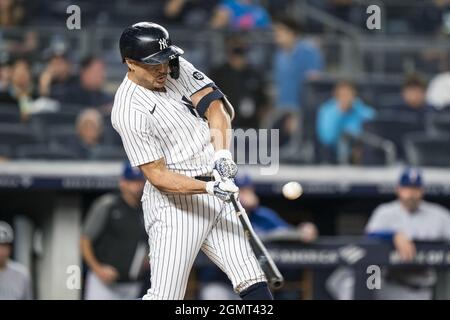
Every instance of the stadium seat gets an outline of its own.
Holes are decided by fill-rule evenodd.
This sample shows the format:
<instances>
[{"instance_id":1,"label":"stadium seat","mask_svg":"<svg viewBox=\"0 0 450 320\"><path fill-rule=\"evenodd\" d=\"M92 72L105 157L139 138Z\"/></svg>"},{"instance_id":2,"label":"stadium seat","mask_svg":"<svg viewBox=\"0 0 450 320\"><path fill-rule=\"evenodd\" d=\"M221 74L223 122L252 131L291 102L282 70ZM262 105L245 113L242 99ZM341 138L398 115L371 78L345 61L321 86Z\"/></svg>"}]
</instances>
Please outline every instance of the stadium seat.
<instances>
[{"instance_id":1,"label":"stadium seat","mask_svg":"<svg viewBox=\"0 0 450 320\"><path fill-rule=\"evenodd\" d=\"M11 123L19 123L21 120L21 116L19 111L18 108L9 107L4 105L0 108L0 122Z\"/></svg>"},{"instance_id":2,"label":"stadium seat","mask_svg":"<svg viewBox=\"0 0 450 320\"><path fill-rule=\"evenodd\" d=\"M398 154L397 153L398 157L401 161L405 159L403 144L403 139L405 135L410 133L423 131L423 127L411 118L404 117L392 118L381 118L381 117L367 122L364 125L364 131L388 140L393 142L397 150Z\"/></svg>"},{"instance_id":3,"label":"stadium seat","mask_svg":"<svg viewBox=\"0 0 450 320\"><path fill-rule=\"evenodd\" d=\"M436 134L443 134L450 135L450 113L435 113L430 119L429 123L431 131Z\"/></svg>"},{"instance_id":4,"label":"stadium seat","mask_svg":"<svg viewBox=\"0 0 450 320\"><path fill-rule=\"evenodd\" d=\"M410 165L419 166L427 166L450 167L450 136L429 136L416 134L412 134L405 137L405 148L407 160Z\"/></svg>"},{"instance_id":5,"label":"stadium seat","mask_svg":"<svg viewBox=\"0 0 450 320\"><path fill-rule=\"evenodd\" d=\"M60 160L66 160L77 159L77 154L63 146L56 144L49 144L51 145L43 144L35 144L33 145L24 145L16 147L15 157L19 159L31 159L35 160L39 159Z\"/></svg>"},{"instance_id":6,"label":"stadium seat","mask_svg":"<svg viewBox=\"0 0 450 320\"><path fill-rule=\"evenodd\" d=\"M11 158L13 153L12 151L12 147L8 145L0 145L0 158Z\"/></svg>"},{"instance_id":7,"label":"stadium seat","mask_svg":"<svg viewBox=\"0 0 450 320\"><path fill-rule=\"evenodd\" d=\"M91 159L94 160L125 160L127 157L124 149L120 146L101 145L97 147L92 151L91 155Z\"/></svg>"},{"instance_id":8,"label":"stadium seat","mask_svg":"<svg viewBox=\"0 0 450 320\"><path fill-rule=\"evenodd\" d=\"M86 109L86 106L78 104L70 104L64 103L61 108L63 113L72 113L76 115L77 115L84 109Z\"/></svg>"},{"instance_id":9,"label":"stadium seat","mask_svg":"<svg viewBox=\"0 0 450 320\"><path fill-rule=\"evenodd\" d=\"M30 121L33 122L37 122L42 125L46 126L50 125L63 124L68 124L72 125L75 124L76 116L77 118L77 113L75 112L68 112L64 111L62 112L45 112L34 114L31 116Z\"/></svg>"},{"instance_id":10,"label":"stadium seat","mask_svg":"<svg viewBox=\"0 0 450 320\"><path fill-rule=\"evenodd\" d=\"M0 125L0 144L8 144L14 146L22 144L33 143L37 140L33 133L30 127L24 124L2 123Z\"/></svg>"},{"instance_id":11,"label":"stadium seat","mask_svg":"<svg viewBox=\"0 0 450 320\"><path fill-rule=\"evenodd\" d=\"M50 142L59 144L63 144L63 145L69 142L77 139L75 126L73 125L52 125L54 126L49 126L46 130L47 142Z\"/></svg>"}]
</instances>

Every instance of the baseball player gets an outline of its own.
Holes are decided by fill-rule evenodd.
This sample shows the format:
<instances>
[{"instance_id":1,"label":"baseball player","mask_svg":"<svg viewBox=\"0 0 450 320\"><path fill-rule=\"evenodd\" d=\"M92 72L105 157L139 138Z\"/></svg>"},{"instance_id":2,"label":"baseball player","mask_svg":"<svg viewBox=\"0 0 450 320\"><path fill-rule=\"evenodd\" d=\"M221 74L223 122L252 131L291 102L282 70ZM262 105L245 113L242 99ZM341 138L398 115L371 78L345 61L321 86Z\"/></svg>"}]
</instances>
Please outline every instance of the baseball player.
<instances>
[{"instance_id":1,"label":"baseball player","mask_svg":"<svg viewBox=\"0 0 450 320\"><path fill-rule=\"evenodd\" d=\"M126 28L120 37L120 50L123 61L128 67L128 72L117 91L111 116L113 126L120 135L129 160L133 166L139 166L147 179L142 200L146 232L149 238L149 255L151 270L151 287L142 299L183 299L191 268L200 249L226 273L237 293L244 299L272 299L265 276L244 235L244 231L229 201L232 196L237 194L238 189L232 180L237 170L229 150L231 121L235 112L226 98L213 81L182 57L183 50L172 44L166 29L156 23L142 22ZM213 168L217 174L214 179Z\"/></svg>"},{"instance_id":2,"label":"baseball player","mask_svg":"<svg viewBox=\"0 0 450 320\"><path fill-rule=\"evenodd\" d=\"M0 221L0 300L28 300L33 299L31 277L26 267L15 261L10 258L14 239L14 232L10 225L4 221Z\"/></svg>"},{"instance_id":3,"label":"baseball player","mask_svg":"<svg viewBox=\"0 0 450 320\"><path fill-rule=\"evenodd\" d=\"M415 168L406 168L402 173L399 180L397 190L397 200L383 204L376 208L367 225L366 231L369 236L378 238L391 240L403 260L410 261L414 259L416 250L413 240L432 241L450 241L450 213L445 207L423 200L424 194L424 184L421 171ZM377 299L388 300L395 299L418 300L432 300L433 289L437 279L436 271L431 268L424 268L393 268L385 270L381 289L376 292Z\"/></svg>"}]
</instances>

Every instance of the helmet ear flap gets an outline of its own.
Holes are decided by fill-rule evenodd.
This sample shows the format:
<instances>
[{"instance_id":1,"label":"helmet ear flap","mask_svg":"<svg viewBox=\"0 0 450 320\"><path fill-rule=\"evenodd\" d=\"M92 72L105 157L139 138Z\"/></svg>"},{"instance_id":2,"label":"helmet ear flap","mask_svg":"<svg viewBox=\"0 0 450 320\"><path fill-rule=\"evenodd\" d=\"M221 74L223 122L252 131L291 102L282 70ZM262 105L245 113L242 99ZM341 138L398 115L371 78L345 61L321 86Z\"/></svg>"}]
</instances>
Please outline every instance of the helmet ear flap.
<instances>
[{"instance_id":1,"label":"helmet ear flap","mask_svg":"<svg viewBox=\"0 0 450 320\"><path fill-rule=\"evenodd\" d=\"M170 76L174 79L178 79L180 74L180 66L179 59L177 56L176 58L169 60Z\"/></svg>"}]
</instances>

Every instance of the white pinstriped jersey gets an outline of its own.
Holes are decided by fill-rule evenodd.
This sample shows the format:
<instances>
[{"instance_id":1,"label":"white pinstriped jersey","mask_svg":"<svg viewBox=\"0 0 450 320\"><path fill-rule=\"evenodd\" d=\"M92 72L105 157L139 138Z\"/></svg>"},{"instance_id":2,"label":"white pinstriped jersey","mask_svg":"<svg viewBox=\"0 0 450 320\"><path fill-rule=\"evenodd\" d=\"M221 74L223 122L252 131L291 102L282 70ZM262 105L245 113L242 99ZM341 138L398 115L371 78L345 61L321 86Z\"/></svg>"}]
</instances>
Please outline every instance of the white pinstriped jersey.
<instances>
[{"instance_id":1,"label":"white pinstriped jersey","mask_svg":"<svg viewBox=\"0 0 450 320\"><path fill-rule=\"evenodd\" d=\"M143 299L182 299L185 294L189 274L197 254L201 250L227 274L237 293L258 282L267 281L249 244L232 205L208 194L173 194L161 192L147 181L142 200L146 231L149 237L149 254L151 270L151 285ZM197 114L189 99L195 92L214 83L184 59L180 57L180 77L176 80L168 77L165 87L166 92L152 91L138 85L125 77L116 94L111 117L113 125L120 135L129 160L133 166L141 165L164 157L168 168L173 171L192 177L206 174L212 171L214 149L212 145L208 123Z\"/></svg>"},{"instance_id":2,"label":"white pinstriped jersey","mask_svg":"<svg viewBox=\"0 0 450 320\"><path fill-rule=\"evenodd\" d=\"M178 172L191 177L211 172L214 150L211 141L208 123L197 114L189 98L202 88L213 85L213 81L194 67L191 63L180 57L180 77L176 80L168 76L165 87L166 92L153 91L138 85L125 77L116 93L111 116L112 125L120 135L127 155L132 165L137 166L157 160L164 157L168 168L173 171ZM149 185L147 185L143 193L148 194Z\"/></svg>"}]
</instances>

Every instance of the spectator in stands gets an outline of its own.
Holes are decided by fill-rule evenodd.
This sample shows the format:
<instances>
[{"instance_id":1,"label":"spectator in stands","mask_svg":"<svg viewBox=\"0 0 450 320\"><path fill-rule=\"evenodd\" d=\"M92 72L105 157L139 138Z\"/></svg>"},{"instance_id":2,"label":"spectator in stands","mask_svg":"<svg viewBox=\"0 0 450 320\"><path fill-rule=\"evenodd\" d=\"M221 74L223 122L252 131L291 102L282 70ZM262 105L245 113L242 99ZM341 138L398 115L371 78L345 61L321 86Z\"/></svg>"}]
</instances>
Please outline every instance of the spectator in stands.
<instances>
[{"instance_id":1,"label":"spectator in stands","mask_svg":"<svg viewBox=\"0 0 450 320\"><path fill-rule=\"evenodd\" d=\"M89 159L93 150L99 145L101 144L103 132L103 119L100 113L95 109L84 109L78 116L76 122L76 131L78 139L68 146L82 159Z\"/></svg>"},{"instance_id":2,"label":"spectator in stands","mask_svg":"<svg viewBox=\"0 0 450 320\"><path fill-rule=\"evenodd\" d=\"M178 23L183 25L196 26L203 26L207 25L211 19L211 14L219 2L219 0L169 0L165 2L164 11L164 15L167 20L171 23Z\"/></svg>"},{"instance_id":3,"label":"spectator in stands","mask_svg":"<svg viewBox=\"0 0 450 320\"><path fill-rule=\"evenodd\" d=\"M0 35L2 44L2 51L6 51L15 57L29 58L29 59L33 58L33 55L38 47L38 33L32 30L25 30L25 32L21 33L19 39L16 38L17 33L9 34L5 33ZM6 27L14 27L22 25L25 21L25 15L27 7L24 6L22 1L14 0L0 0L0 29Z\"/></svg>"},{"instance_id":4,"label":"spectator in stands","mask_svg":"<svg viewBox=\"0 0 450 320\"><path fill-rule=\"evenodd\" d=\"M106 72L104 63L100 58L94 57L86 57L81 63L81 67L79 79L67 96L66 99L63 103L69 103L79 105L83 107L94 107L102 110L112 103L113 97L104 91Z\"/></svg>"},{"instance_id":5,"label":"spectator in stands","mask_svg":"<svg viewBox=\"0 0 450 320\"><path fill-rule=\"evenodd\" d=\"M255 191L253 182L249 175L240 175L235 178L235 182L239 189L239 198L242 205L245 209L249 217L251 223L256 233L262 237L270 235L279 234L289 230L295 230L298 232L299 240L308 243L315 241L318 236L318 231L315 224L308 222L302 223L297 226L293 226L281 218L276 212L269 208L260 205L259 198ZM200 281L204 283L200 293L200 298L204 300L217 299L231 300L236 299L236 295L232 292L232 288L226 283L226 279L223 273L220 273L216 267L207 267L199 272ZM299 272L295 270L295 273L288 275L298 279ZM285 276L289 274L285 273Z\"/></svg>"},{"instance_id":6,"label":"spectator in stands","mask_svg":"<svg viewBox=\"0 0 450 320\"><path fill-rule=\"evenodd\" d=\"M8 27L20 25L22 23L24 16L24 10L22 6L15 0L0 0L0 27Z\"/></svg>"},{"instance_id":7,"label":"spectator in stands","mask_svg":"<svg viewBox=\"0 0 450 320\"><path fill-rule=\"evenodd\" d=\"M33 84L30 65L25 59L17 59L12 66L11 75L11 82L7 91L0 93L0 101L14 108L18 108L21 114L22 120L26 121L32 111L32 101L38 97Z\"/></svg>"},{"instance_id":8,"label":"spectator in stands","mask_svg":"<svg viewBox=\"0 0 450 320\"><path fill-rule=\"evenodd\" d=\"M273 63L273 77L276 94L275 104L278 109L298 112L300 108L302 99L302 90L304 81L317 78L324 67L324 63L321 51L312 41L301 38L302 28L295 20L288 17L280 17L274 21L274 41L278 48L275 53Z\"/></svg>"},{"instance_id":9,"label":"spectator in stands","mask_svg":"<svg viewBox=\"0 0 450 320\"><path fill-rule=\"evenodd\" d=\"M233 126L239 128L259 128L265 111L267 110L267 98L265 94L265 85L263 79L263 75L251 66L248 61L246 54L248 49L244 39L237 35L232 35L227 39L226 44L227 61L222 65L216 68L211 71L212 78L215 79L216 83L222 91L227 93L229 100L236 110L236 115L233 121Z\"/></svg>"},{"instance_id":10,"label":"spectator in stands","mask_svg":"<svg viewBox=\"0 0 450 320\"><path fill-rule=\"evenodd\" d=\"M11 80L11 62L9 58L9 55L5 52L1 54L0 59L0 95L8 90Z\"/></svg>"},{"instance_id":11,"label":"spectator in stands","mask_svg":"<svg viewBox=\"0 0 450 320\"><path fill-rule=\"evenodd\" d=\"M147 253L147 238L145 230L141 205L140 201L145 183L145 179L139 168L134 168L127 162L124 166L123 172L119 184L120 193L112 193L103 195L94 202L89 211L85 220L80 244L83 257L85 262L89 268L86 278L85 300L107 300L136 299L141 291L141 278L148 266Z\"/></svg>"},{"instance_id":12,"label":"spectator in stands","mask_svg":"<svg viewBox=\"0 0 450 320\"><path fill-rule=\"evenodd\" d=\"M421 171L415 168L407 168L401 173L397 189L397 200L381 205L375 209L366 227L366 231L369 236L393 241L395 247L401 259L405 261L410 261L414 259L416 251L414 241L450 241L450 212L444 207L423 200L424 192L424 184ZM381 289L377 291L377 299L409 299L427 300L432 299L433 288L436 282L436 275L435 270L428 268L399 268L386 270L382 284Z\"/></svg>"},{"instance_id":13,"label":"spectator in stands","mask_svg":"<svg viewBox=\"0 0 450 320\"><path fill-rule=\"evenodd\" d=\"M302 139L300 135L302 119L300 117L303 84L306 80L318 78L323 67L323 61L321 52L314 43L307 39L303 39L301 35L303 30L296 20L286 16L282 16L274 19L274 41L278 48L275 52L273 60L273 80L275 91L275 114L271 117L274 121L271 127L280 130L280 146L285 146L299 147L291 143L294 142L300 144Z\"/></svg>"},{"instance_id":14,"label":"spectator in stands","mask_svg":"<svg viewBox=\"0 0 450 320\"><path fill-rule=\"evenodd\" d=\"M253 0L223 0L221 4L216 8L211 24L212 28L224 28L228 27L234 29L243 30L264 29L270 27L270 18L265 8L258 4Z\"/></svg>"},{"instance_id":15,"label":"spectator in stands","mask_svg":"<svg viewBox=\"0 0 450 320\"><path fill-rule=\"evenodd\" d=\"M373 108L367 105L357 96L357 92L355 87L350 81L341 80L336 85L334 89L334 97L322 104L319 108L316 123L316 132L318 140L320 144L320 155L321 161L335 163L339 159L345 158L348 159L351 155L351 147L342 143L342 138L346 135L353 137L358 137L362 131L362 126L364 122L375 117L375 112Z\"/></svg>"},{"instance_id":16,"label":"spectator in stands","mask_svg":"<svg viewBox=\"0 0 450 320\"><path fill-rule=\"evenodd\" d=\"M22 265L10 259L12 246L14 239L13 231L10 225L4 221L0 221L0 300L28 300L32 299L32 286L30 276L25 266Z\"/></svg>"},{"instance_id":17,"label":"spectator in stands","mask_svg":"<svg viewBox=\"0 0 450 320\"><path fill-rule=\"evenodd\" d=\"M39 93L41 97L48 97L60 101L64 101L69 94L70 90L74 87L75 83L74 79L71 74L71 64L70 62L64 53L55 53L50 56L46 67L39 77Z\"/></svg>"},{"instance_id":18,"label":"spectator in stands","mask_svg":"<svg viewBox=\"0 0 450 320\"><path fill-rule=\"evenodd\" d=\"M402 100L400 104L392 106L386 109L386 111L391 112L394 117L401 114L415 120L418 125L418 130L425 130L425 121L426 115L434 109L427 103L425 98L426 92L426 83L423 78L416 74L411 74L405 78L402 89Z\"/></svg>"}]
</instances>

